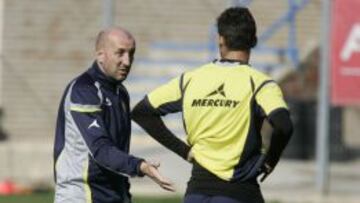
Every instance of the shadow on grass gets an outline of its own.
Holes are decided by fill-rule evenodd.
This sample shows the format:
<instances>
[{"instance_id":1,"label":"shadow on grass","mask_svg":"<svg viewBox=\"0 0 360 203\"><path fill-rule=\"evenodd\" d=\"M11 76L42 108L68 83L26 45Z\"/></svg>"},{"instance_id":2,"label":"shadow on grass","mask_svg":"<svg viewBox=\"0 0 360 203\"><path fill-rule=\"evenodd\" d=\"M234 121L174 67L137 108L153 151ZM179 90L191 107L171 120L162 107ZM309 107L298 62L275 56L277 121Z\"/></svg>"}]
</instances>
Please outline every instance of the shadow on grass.
<instances>
[{"instance_id":1,"label":"shadow on grass","mask_svg":"<svg viewBox=\"0 0 360 203\"><path fill-rule=\"evenodd\" d=\"M12 196L0 196L0 203L52 203L53 201L53 192L45 192L43 193L38 193L26 195ZM181 203L182 201L182 197L177 196L173 197L157 197L141 196L135 195L137 196L133 196L133 203ZM276 201L272 201L268 203L281 203L277 201Z\"/></svg>"},{"instance_id":2,"label":"shadow on grass","mask_svg":"<svg viewBox=\"0 0 360 203\"><path fill-rule=\"evenodd\" d=\"M45 193L38 193L26 195L5 196L0 196L0 203L52 203L53 201L53 192L47 192ZM182 200L181 197L155 197L137 196L133 196L133 203L181 203Z\"/></svg>"}]
</instances>

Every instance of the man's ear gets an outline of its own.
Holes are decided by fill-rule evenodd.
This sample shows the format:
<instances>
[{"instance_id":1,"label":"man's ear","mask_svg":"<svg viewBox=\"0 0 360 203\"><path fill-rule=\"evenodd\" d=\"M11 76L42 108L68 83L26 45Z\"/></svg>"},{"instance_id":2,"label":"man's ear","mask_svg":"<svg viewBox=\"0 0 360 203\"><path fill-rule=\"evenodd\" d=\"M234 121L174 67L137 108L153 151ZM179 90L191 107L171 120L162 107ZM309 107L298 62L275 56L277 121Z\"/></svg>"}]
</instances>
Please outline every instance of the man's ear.
<instances>
[{"instance_id":1,"label":"man's ear","mask_svg":"<svg viewBox=\"0 0 360 203\"><path fill-rule=\"evenodd\" d=\"M219 35L218 36L218 43L220 48L224 46L225 44L225 40L223 36Z\"/></svg>"},{"instance_id":2,"label":"man's ear","mask_svg":"<svg viewBox=\"0 0 360 203\"><path fill-rule=\"evenodd\" d=\"M105 56L104 50L102 49L100 49L96 51L96 58L99 63L103 63Z\"/></svg>"}]
</instances>

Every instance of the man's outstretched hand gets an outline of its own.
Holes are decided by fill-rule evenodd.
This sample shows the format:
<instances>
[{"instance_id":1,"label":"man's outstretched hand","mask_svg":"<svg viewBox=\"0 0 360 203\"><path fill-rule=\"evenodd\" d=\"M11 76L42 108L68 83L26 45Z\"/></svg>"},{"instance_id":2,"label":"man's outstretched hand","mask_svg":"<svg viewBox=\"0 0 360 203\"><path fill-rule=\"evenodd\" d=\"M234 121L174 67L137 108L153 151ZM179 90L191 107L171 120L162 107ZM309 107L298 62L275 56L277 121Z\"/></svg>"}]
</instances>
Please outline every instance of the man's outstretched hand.
<instances>
[{"instance_id":1,"label":"man's outstretched hand","mask_svg":"<svg viewBox=\"0 0 360 203\"><path fill-rule=\"evenodd\" d=\"M269 164L265 163L264 164L262 167L260 175L261 173L262 175L261 179L260 177L260 182L263 182L273 170L273 166L272 168Z\"/></svg>"},{"instance_id":2,"label":"man's outstretched hand","mask_svg":"<svg viewBox=\"0 0 360 203\"><path fill-rule=\"evenodd\" d=\"M175 190L173 183L171 182L166 178L161 175L158 169L158 168L160 165L160 163L151 163L144 161L143 161L140 166L140 169L143 174L149 177L155 182L162 188L166 190L174 192Z\"/></svg>"}]
</instances>

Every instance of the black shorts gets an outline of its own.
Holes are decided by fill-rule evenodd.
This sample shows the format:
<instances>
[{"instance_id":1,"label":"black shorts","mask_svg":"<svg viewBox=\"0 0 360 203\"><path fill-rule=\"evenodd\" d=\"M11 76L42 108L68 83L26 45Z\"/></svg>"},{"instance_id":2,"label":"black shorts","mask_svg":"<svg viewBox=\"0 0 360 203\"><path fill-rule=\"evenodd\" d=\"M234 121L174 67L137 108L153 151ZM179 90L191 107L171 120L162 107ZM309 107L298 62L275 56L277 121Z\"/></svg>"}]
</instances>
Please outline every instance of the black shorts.
<instances>
[{"instance_id":1,"label":"black shorts","mask_svg":"<svg viewBox=\"0 0 360 203\"><path fill-rule=\"evenodd\" d=\"M260 187L256 179L249 180L245 182L227 181L221 179L211 173L196 163L194 163L192 171L192 175L188 183L185 199L188 197L189 201L194 199L193 195L201 195L205 197L216 197L218 196L223 197L227 197L237 201L240 203L265 203L261 192ZM195 197L199 198L198 196Z\"/></svg>"},{"instance_id":2,"label":"black shorts","mask_svg":"<svg viewBox=\"0 0 360 203\"><path fill-rule=\"evenodd\" d=\"M231 198L223 196L211 196L200 194L188 194L190 195L186 195L184 199L184 203L247 203L245 202L239 202L238 200Z\"/></svg>"}]
</instances>

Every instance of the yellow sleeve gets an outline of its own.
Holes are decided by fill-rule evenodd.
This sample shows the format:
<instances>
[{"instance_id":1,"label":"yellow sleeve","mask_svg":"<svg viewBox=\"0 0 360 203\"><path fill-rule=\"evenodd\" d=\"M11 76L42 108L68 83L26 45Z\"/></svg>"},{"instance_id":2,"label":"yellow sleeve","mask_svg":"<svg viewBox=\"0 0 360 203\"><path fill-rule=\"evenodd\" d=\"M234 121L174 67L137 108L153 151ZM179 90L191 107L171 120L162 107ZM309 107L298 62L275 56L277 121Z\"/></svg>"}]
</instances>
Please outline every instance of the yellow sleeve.
<instances>
[{"instance_id":1,"label":"yellow sleeve","mask_svg":"<svg viewBox=\"0 0 360 203\"><path fill-rule=\"evenodd\" d=\"M280 108L288 108L284 100L282 92L279 86L274 82L271 82L266 84L257 92L256 96L256 100L257 102L262 108L265 112L267 116L268 115L273 111Z\"/></svg>"},{"instance_id":2,"label":"yellow sleeve","mask_svg":"<svg viewBox=\"0 0 360 203\"><path fill-rule=\"evenodd\" d=\"M181 99L181 94L180 83L181 77L178 77L173 79L169 82L157 88L151 92L147 95L149 101L152 106L156 109L163 105L168 104L174 103L175 102L179 102Z\"/></svg>"}]
</instances>

